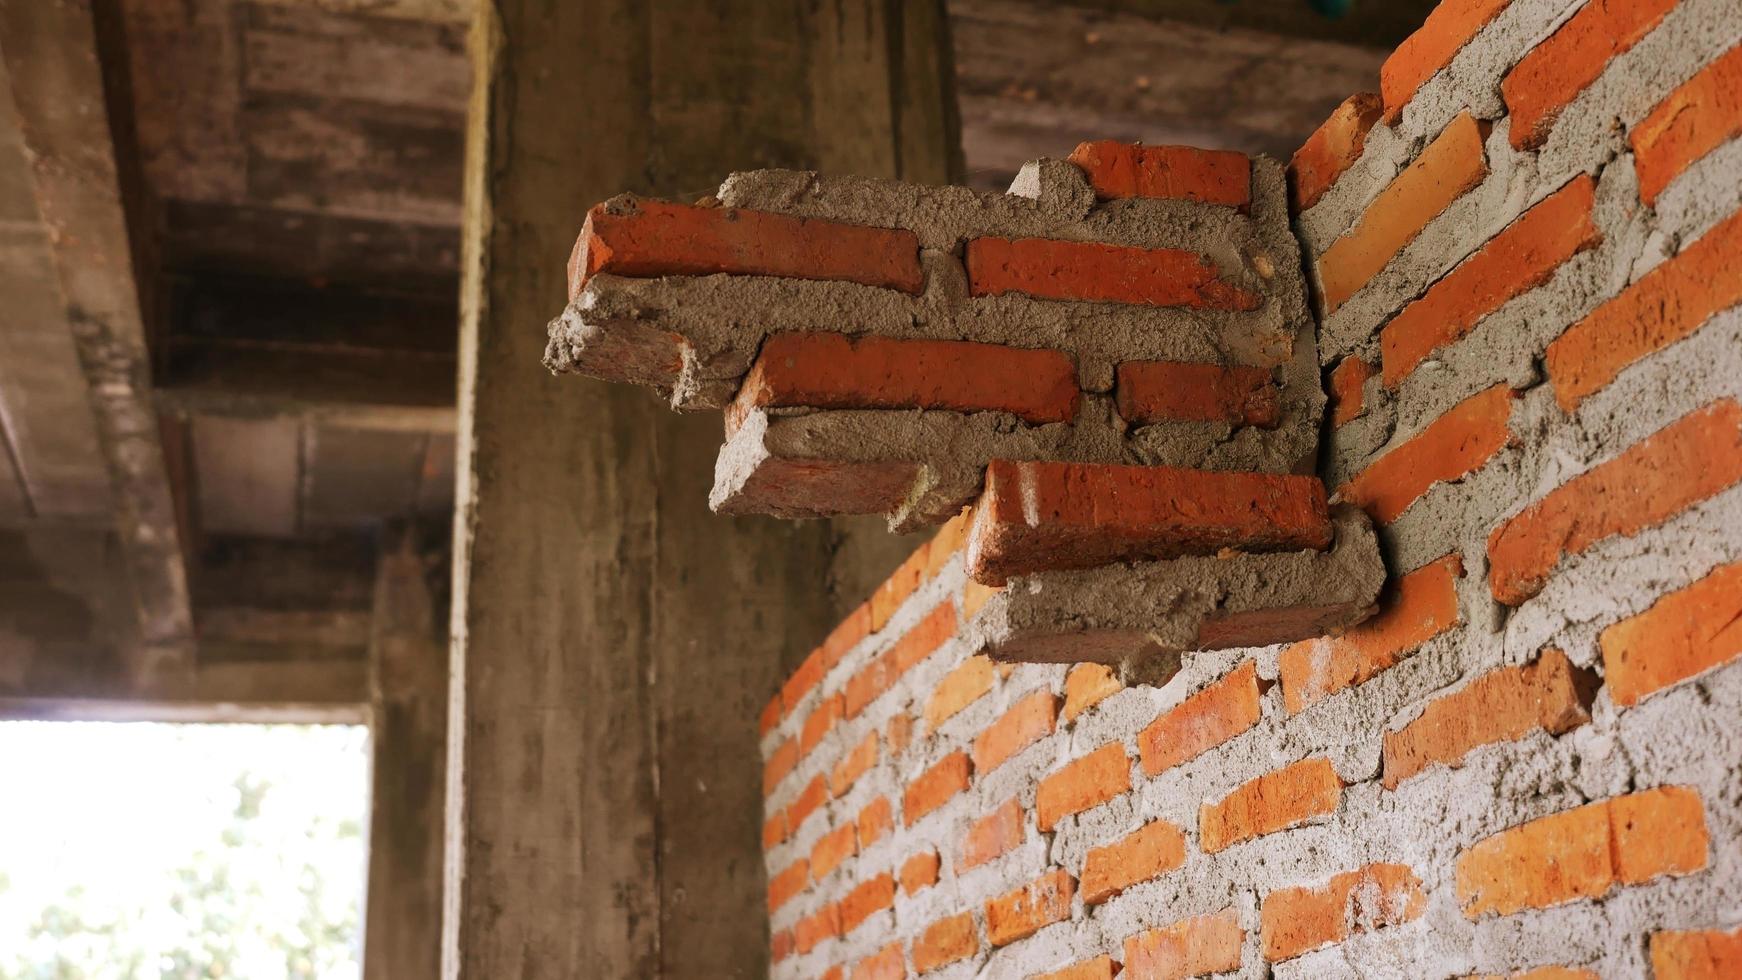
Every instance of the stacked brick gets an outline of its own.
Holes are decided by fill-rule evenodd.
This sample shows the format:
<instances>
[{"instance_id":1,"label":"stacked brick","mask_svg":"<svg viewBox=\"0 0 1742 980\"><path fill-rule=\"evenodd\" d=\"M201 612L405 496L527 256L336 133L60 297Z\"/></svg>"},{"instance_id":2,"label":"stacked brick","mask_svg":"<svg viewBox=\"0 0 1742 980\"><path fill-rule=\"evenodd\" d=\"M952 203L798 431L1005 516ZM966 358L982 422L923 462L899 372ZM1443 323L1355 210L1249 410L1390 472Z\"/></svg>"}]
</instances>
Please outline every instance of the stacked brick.
<instances>
[{"instance_id":1,"label":"stacked brick","mask_svg":"<svg viewBox=\"0 0 1742 980\"><path fill-rule=\"evenodd\" d=\"M999 509L997 465L975 510L953 522L816 651L763 715L772 974L778 977L1357 977L1742 977L1742 274L1742 12L1732 0L1447 0L1385 66L1379 95L1353 97L1295 157L1290 192L1320 328L1317 357L1333 406L1319 466L1334 496L1371 516L1391 572L1375 618L1335 636L1190 654L1163 687L1089 663L1000 665L986 656L1003 626L1046 613L1052 575L1092 584L1068 602L1097 610L1110 637L1147 569L1214 562L1197 556L1076 571L1018 572L1002 591L975 552L976 524ZM1093 634L1033 639L1053 661L1095 660ZM1101 560L1092 528L1045 546ZM1141 510L1118 502L1096 512L1113 525Z\"/></svg>"}]
</instances>

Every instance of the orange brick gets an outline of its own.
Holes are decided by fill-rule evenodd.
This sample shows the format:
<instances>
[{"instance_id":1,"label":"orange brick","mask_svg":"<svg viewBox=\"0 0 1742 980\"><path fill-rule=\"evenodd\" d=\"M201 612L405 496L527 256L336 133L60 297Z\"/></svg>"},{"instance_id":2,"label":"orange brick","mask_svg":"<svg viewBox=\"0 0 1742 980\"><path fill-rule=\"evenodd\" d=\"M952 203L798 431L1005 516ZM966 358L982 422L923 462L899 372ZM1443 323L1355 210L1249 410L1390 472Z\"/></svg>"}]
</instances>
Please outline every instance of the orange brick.
<instances>
[{"instance_id":1,"label":"orange brick","mask_svg":"<svg viewBox=\"0 0 1742 980\"><path fill-rule=\"evenodd\" d=\"M913 855L905 860L900 871L900 880L903 894L910 895L936 884L939 876L940 858L936 851L925 851Z\"/></svg>"},{"instance_id":2,"label":"orange brick","mask_svg":"<svg viewBox=\"0 0 1742 980\"><path fill-rule=\"evenodd\" d=\"M1698 931L1660 931L1651 935L1650 944L1653 977L1657 980L1720 980L1742 976L1742 929L1726 932L1716 930Z\"/></svg>"},{"instance_id":3,"label":"orange brick","mask_svg":"<svg viewBox=\"0 0 1742 980\"><path fill-rule=\"evenodd\" d=\"M1021 844L1024 838L1024 813L1017 799L1012 798L985 816L975 821L966 832L956 866L959 874L993 860Z\"/></svg>"},{"instance_id":4,"label":"orange brick","mask_svg":"<svg viewBox=\"0 0 1742 980\"><path fill-rule=\"evenodd\" d=\"M783 685L781 693L784 714L790 715L802 700L822 679L826 672L821 654L814 650L789 677Z\"/></svg>"},{"instance_id":5,"label":"orange brick","mask_svg":"<svg viewBox=\"0 0 1742 980\"><path fill-rule=\"evenodd\" d=\"M841 934L839 912L839 906L832 904L827 904L815 913L798 921L793 928L794 944L800 954L807 954L818 945Z\"/></svg>"},{"instance_id":6,"label":"orange brick","mask_svg":"<svg viewBox=\"0 0 1742 980\"><path fill-rule=\"evenodd\" d=\"M1120 967L1109 956L1104 955L1057 970L1036 976L1031 980L1113 980Z\"/></svg>"},{"instance_id":7,"label":"orange brick","mask_svg":"<svg viewBox=\"0 0 1742 980\"><path fill-rule=\"evenodd\" d=\"M831 731L842 716L843 703L840 694L823 699L806 718L801 731L799 747L800 755L808 755L815 746Z\"/></svg>"},{"instance_id":8,"label":"orange brick","mask_svg":"<svg viewBox=\"0 0 1742 980\"><path fill-rule=\"evenodd\" d=\"M1023 886L987 902L985 908L988 937L994 946L1002 946L1031 935L1048 925L1069 919L1075 882L1064 870L1056 868Z\"/></svg>"},{"instance_id":9,"label":"orange brick","mask_svg":"<svg viewBox=\"0 0 1742 980\"><path fill-rule=\"evenodd\" d=\"M945 757L907 785L903 806L904 826L910 826L926 815L940 807L968 787L971 773L971 763L966 753L958 751Z\"/></svg>"},{"instance_id":10,"label":"orange brick","mask_svg":"<svg viewBox=\"0 0 1742 980\"><path fill-rule=\"evenodd\" d=\"M1063 721L1068 724L1084 711L1122 689L1123 685L1111 669L1104 664L1082 663L1072 667L1067 675L1065 701L1061 715Z\"/></svg>"},{"instance_id":11,"label":"orange brick","mask_svg":"<svg viewBox=\"0 0 1742 980\"><path fill-rule=\"evenodd\" d=\"M1638 884L1665 874L1682 875L1698 871L1707 865L1708 836L1701 799L1692 789L1670 785L1567 810L1508 829L1479 842L1458 857L1455 868L1457 894L1465 915L1473 920L1489 912L1506 915L1528 908L1545 908L1585 898L1600 897L1618 885Z\"/></svg>"},{"instance_id":12,"label":"orange brick","mask_svg":"<svg viewBox=\"0 0 1742 980\"><path fill-rule=\"evenodd\" d=\"M1350 686L1361 684L1398 663L1402 657L1460 622L1456 583L1462 575L1461 559L1455 552L1394 580L1387 586L1378 615L1339 637L1316 638L1287 646L1279 656L1279 674L1287 710L1296 713Z\"/></svg>"},{"instance_id":13,"label":"orange brick","mask_svg":"<svg viewBox=\"0 0 1742 980\"><path fill-rule=\"evenodd\" d=\"M1627 366L1693 333L1716 312L1742 302L1742 277L1733 273L1734 256L1742 251L1742 215L1741 211L1716 225L1678 254L1655 268L1614 298L1602 304L1547 346L1544 364L1561 408L1571 412L1588 396L1609 385Z\"/></svg>"},{"instance_id":14,"label":"orange brick","mask_svg":"<svg viewBox=\"0 0 1742 980\"><path fill-rule=\"evenodd\" d=\"M989 599L1001 591L1001 587L985 585L970 579L964 582L961 595L962 621L966 622L973 619Z\"/></svg>"},{"instance_id":15,"label":"orange brick","mask_svg":"<svg viewBox=\"0 0 1742 980\"><path fill-rule=\"evenodd\" d=\"M729 274L846 281L919 293L923 282L917 237L910 231L859 226L743 209L690 206L624 196L591 208L568 264L569 300L577 298L586 281L599 272L634 277Z\"/></svg>"},{"instance_id":16,"label":"orange brick","mask_svg":"<svg viewBox=\"0 0 1742 980\"><path fill-rule=\"evenodd\" d=\"M890 619L897 610L922 582L928 558L927 546L922 544L881 584L868 600L871 632L878 632L884 629Z\"/></svg>"},{"instance_id":17,"label":"orange brick","mask_svg":"<svg viewBox=\"0 0 1742 980\"><path fill-rule=\"evenodd\" d=\"M764 822L762 833L762 846L764 851L770 850L786 838L787 830L785 820L785 811L777 811Z\"/></svg>"},{"instance_id":18,"label":"orange brick","mask_svg":"<svg viewBox=\"0 0 1742 980\"><path fill-rule=\"evenodd\" d=\"M969 574L978 581L1001 585L1008 577L1046 570L1094 567L1117 561L1146 560L1219 553L1224 549L1271 551L1327 548L1332 535L1324 487L1315 476L1137 466L994 460L989 466L968 544Z\"/></svg>"},{"instance_id":19,"label":"orange brick","mask_svg":"<svg viewBox=\"0 0 1742 980\"><path fill-rule=\"evenodd\" d=\"M788 737L778 745L769 755L764 764L763 783L763 792L765 797L769 796L795 767L799 758L799 750L798 741Z\"/></svg>"},{"instance_id":20,"label":"orange brick","mask_svg":"<svg viewBox=\"0 0 1742 980\"><path fill-rule=\"evenodd\" d=\"M893 829L892 807L887 797L878 797L860 811L856 821L859 847L861 850L881 839Z\"/></svg>"},{"instance_id":21,"label":"orange brick","mask_svg":"<svg viewBox=\"0 0 1742 980\"><path fill-rule=\"evenodd\" d=\"M796 833L808 817L824 804L828 798L827 787L822 776L818 775L811 780L788 807L786 817L789 833Z\"/></svg>"},{"instance_id":22,"label":"orange brick","mask_svg":"<svg viewBox=\"0 0 1742 980\"><path fill-rule=\"evenodd\" d=\"M1401 445L1392 448L1338 490L1338 496L1366 510L1378 524L1391 524L1436 483L1457 481L1480 468L1503 448L1514 441L1509 422L1515 393L1504 382L1465 399Z\"/></svg>"},{"instance_id":23,"label":"orange brick","mask_svg":"<svg viewBox=\"0 0 1742 980\"><path fill-rule=\"evenodd\" d=\"M1083 169L1099 200L1131 198L1168 198L1247 209L1250 202L1250 162L1244 153L1222 150L1206 150L1185 146L1151 146L1108 140L1079 143L1068 160Z\"/></svg>"},{"instance_id":24,"label":"orange brick","mask_svg":"<svg viewBox=\"0 0 1742 980\"><path fill-rule=\"evenodd\" d=\"M887 872L860 883L839 902L842 935L849 934L874 913L894 907L895 879Z\"/></svg>"},{"instance_id":25,"label":"orange brick","mask_svg":"<svg viewBox=\"0 0 1742 980\"><path fill-rule=\"evenodd\" d=\"M1061 818L1101 805L1130 790L1130 761L1123 747L1116 742L1110 742L1043 778L1037 789L1036 807L1039 830L1050 833Z\"/></svg>"},{"instance_id":26,"label":"orange brick","mask_svg":"<svg viewBox=\"0 0 1742 980\"><path fill-rule=\"evenodd\" d=\"M924 660L953 635L957 624L954 606L947 598L889 648L848 681L843 697L844 712L848 718L856 718L863 709L892 686L906 671Z\"/></svg>"},{"instance_id":27,"label":"orange brick","mask_svg":"<svg viewBox=\"0 0 1742 980\"><path fill-rule=\"evenodd\" d=\"M1423 84L1448 65L1470 40L1509 5L1510 0L1443 0L1429 14L1422 27L1402 42L1381 66L1381 88L1387 122L1394 124L1400 120L1403 109Z\"/></svg>"},{"instance_id":28,"label":"orange brick","mask_svg":"<svg viewBox=\"0 0 1742 980\"><path fill-rule=\"evenodd\" d=\"M1694 411L1611 459L1577 476L1495 529L1488 539L1491 591L1500 602L1515 606L1538 594L1562 557L1580 554L1597 542L1613 536L1631 536L1742 480L1742 405L1725 398Z\"/></svg>"},{"instance_id":29,"label":"orange brick","mask_svg":"<svg viewBox=\"0 0 1742 980\"><path fill-rule=\"evenodd\" d=\"M1385 384L1394 388L1428 356L1466 336L1480 320L1514 298L1547 282L1560 266L1575 255L1597 245L1603 237L1592 221L1595 181L1583 173L1527 211L1398 314L1381 332Z\"/></svg>"},{"instance_id":30,"label":"orange brick","mask_svg":"<svg viewBox=\"0 0 1742 980\"><path fill-rule=\"evenodd\" d=\"M770 879L767 889L767 897L768 909L771 914L805 889L809 879L809 871L808 862L801 858Z\"/></svg>"},{"instance_id":31,"label":"orange brick","mask_svg":"<svg viewBox=\"0 0 1742 980\"><path fill-rule=\"evenodd\" d=\"M1525 55L1502 81L1501 91L1511 119L1510 143L1517 149L1532 148L1545 141L1561 111L1600 76L1607 64L1642 40L1675 5L1678 0L1603 0L1586 4L1542 43Z\"/></svg>"},{"instance_id":32,"label":"orange brick","mask_svg":"<svg viewBox=\"0 0 1742 980\"><path fill-rule=\"evenodd\" d=\"M844 980L844 969L841 965L836 965L831 967L822 975L821 980Z\"/></svg>"},{"instance_id":33,"label":"orange brick","mask_svg":"<svg viewBox=\"0 0 1742 980\"><path fill-rule=\"evenodd\" d=\"M1589 707L1598 683L1594 676L1573 666L1562 652L1550 649L1530 666L1501 668L1478 677L1466 687L1430 702L1420 716L1399 730L1385 733L1383 746L1384 784L1389 790L1437 762L1457 767L1468 753L1483 745L1513 740L1539 729L1558 735L1590 721Z\"/></svg>"},{"instance_id":34,"label":"orange brick","mask_svg":"<svg viewBox=\"0 0 1742 980\"><path fill-rule=\"evenodd\" d=\"M967 531L971 518L971 507L965 507L959 513L944 524L934 535L928 545L928 559L925 571L926 581L937 576L953 556L965 546Z\"/></svg>"},{"instance_id":35,"label":"orange brick","mask_svg":"<svg viewBox=\"0 0 1742 980\"><path fill-rule=\"evenodd\" d=\"M835 666L847 652L870 633L870 603L866 602L857 607L832 630L820 647L822 664L825 672Z\"/></svg>"},{"instance_id":36,"label":"orange brick","mask_svg":"<svg viewBox=\"0 0 1742 980\"><path fill-rule=\"evenodd\" d=\"M1314 206L1335 184L1338 178L1361 157L1368 132L1381 116L1381 97L1374 93L1358 93L1347 98L1291 157L1288 168L1291 210L1297 215Z\"/></svg>"},{"instance_id":37,"label":"orange brick","mask_svg":"<svg viewBox=\"0 0 1742 980\"><path fill-rule=\"evenodd\" d=\"M1164 248L1152 249L1096 243L1033 238L1015 239L984 237L969 240L965 252L970 295L978 297L1020 293L1037 298L1232 310L1256 310L1262 303L1261 296L1223 280L1215 265L1196 252Z\"/></svg>"},{"instance_id":38,"label":"orange brick","mask_svg":"<svg viewBox=\"0 0 1742 980\"><path fill-rule=\"evenodd\" d=\"M795 942L792 930L782 930L772 935L770 950L772 962L777 963L782 962L793 954L795 947Z\"/></svg>"},{"instance_id":39,"label":"orange brick","mask_svg":"<svg viewBox=\"0 0 1742 980\"><path fill-rule=\"evenodd\" d=\"M759 737L764 737L778 725L781 719L782 709L781 699L778 693L766 704L760 716L759 723Z\"/></svg>"},{"instance_id":40,"label":"orange brick","mask_svg":"<svg viewBox=\"0 0 1742 980\"><path fill-rule=\"evenodd\" d=\"M911 741L913 722L910 715L903 713L892 716L886 728L885 739L890 757L895 759L905 752Z\"/></svg>"},{"instance_id":41,"label":"orange brick","mask_svg":"<svg viewBox=\"0 0 1742 980\"><path fill-rule=\"evenodd\" d=\"M1224 422L1239 425L1273 427L1280 421L1280 392L1267 368L1166 361L1126 361L1118 365L1115 395L1120 417L1138 424L1174 421Z\"/></svg>"},{"instance_id":42,"label":"orange brick","mask_svg":"<svg viewBox=\"0 0 1742 980\"><path fill-rule=\"evenodd\" d=\"M1372 203L1354 227L1331 245L1319 259L1318 266L1325 312L1329 314L1381 272L1391 259L1420 233L1424 226L1488 175L1484 144L1488 127L1465 113L1456 118Z\"/></svg>"},{"instance_id":43,"label":"orange brick","mask_svg":"<svg viewBox=\"0 0 1742 980\"><path fill-rule=\"evenodd\" d=\"M1372 364L1357 357L1350 356L1342 359L1330 374L1329 395L1332 411L1332 428L1339 428L1364 414L1366 410L1364 399L1364 384L1377 372Z\"/></svg>"},{"instance_id":44,"label":"orange brick","mask_svg":"<svg viewBox=\"0 0 1742 980\"><path fill-rule=\"evenodd\" d=\"M878 734L874 728L844 757L830 771L830 791L832 796L839 797L845 794L857 780L877 762L879 746Z\"/></svg>"},{"instance_id":45,"label":"orange brick","mask_svg":"<svg viewBox=\"0 0 1742 980\"><path fill-rule=\"evenodd\" d=\"M1152 777L1183 763L1253 727L1261 718L1260 693L1255 663L1249 661L1160 715L1139 735L1138 743L1144 773Z\"/></svg>"},{"instance_id":46,"label":"orange brick","mask_svg":"<svg viewBox=\"0 0 1742 980\"><path fill-rule=\"evenodd\" d=\"M854 969L851 980L904 980L906 973L900 944L897 942L885 947L875 954L860 961Z\"/></svg>"},{"instance_id":47,"label":"orange brick","mask_svg":"<svg viewBox=\"0 0 1742 980\"><path fill-rule=\"evenodd\" d=\"M1217 913L1190 918L1167 926L1132 935L1124 940L1125 968L1122 980L1175 980L1207 974L1229 972L1240 969L1245 935L1236 912L1229 909Z\"/></svg>"},{"instance_id":48,"label":"orange brick","mask_svg":"<svg viewBox=\"0 0 1742 980\"><path fill-rule=\"evenodd\" d=\"M996 672L990 659L983 655L976 655L966 660L942 679L927 701L924 712L928 728L933 730L988 692L996 679Z\"/></svg>"},{"instance_id":49,"label":"orange brick","mask_svg":"<svg viewBox=\"0 0 1742 980\"><path fill-rule=\"evenodd\" d=\"M1600 636L1607 683L1616 705L1629 707L1652 694L1742 656L1742 562L1722 566L1694 584L1662 597L1646 611L1608 627Z\"/></svg>"},{"instance_id":50,"label":"orange brick","mask_svg":"<svg viewBox=\"0 0 1742 980\"><path fill-rule=\"evenodd\" d=\"M1157 877L1182 866L1185 858L1185 838L1178 827L1164 820L1156 820L1114 843L1089 850L1080 879L1085 905L1101 904L1131 886Z\"/></svg>"},{"instance_id":51,"label":"orange brick","mask_svg":"<svg viewBox=\"0 0 1742 980\"><path fill-rule=\"evenodd\" d=\"M938 920L927 927L912 947L913 966L917 972L924 973L975 955L979 950L978 929L972 914L968 912Z\"/></svg>"},{"instance_id":52,"label":"orange brick","mask_svg":"<svg viewBox=\"0 0 1742 980\"><path fill-rule=\"evenodd\" d=\"M1207 853L1218 852L1243 841L1298 825L1316 816L1333 813L1339 805L1343 784L1328 759L1320 757L1303 760L1248 781L1219 802L1201 806L1199 820L1200 847Z\"/></svg>"},{"instance_id":53,"label":"orange brick","mask_svg":"<svg viewBox=\"0 0 1742 980\"><path fill-rule=\"evenodd\" d=\"M972 747L972 757L975 771L984 774L992 772L1019 752L1052 732L1056 716L1057 698L1049 690L1034 691L1020 700L976 737Z\"/></svg>"},{"instance_id":54,"label":"orange brick","mask_svg":"<svg viewBox=\"0 0 1742 980\"><path fill-rule=\"evenodd\" d=\"M1642 200L1651 205L1667 185L1690 165L1725 142L1742 134L1742 44L1729 50L1674 91L1631 131L1630 137Z\"/></svg>"},{"instance_id":55,"label":"orange brick","mask_svg":"<svg viewBox=\"0 0 1742 980\"><path fill-rule=\"evenodd\" d=\"M1577 969L1559 966L1545 966L1506 975L1489 974L1465 976L1462 980L1602 980L1595 972L1584 969Z\"/></svg>"},{"instance_id":56,"label":"orange brick","mask_svg":"<svg viewBox=\"0 0 1742 980\"><path fill-rule=\"evenodd\" d=\"M1290 959L1320 947L1345 941L1352 933L1410 922L1420 916L1426 905L1419 878L1405 865L1380 863L1336 875L1325 886L1282 889L1265 896L1261 914L1261 936L1265 957L1270 963Z\"/></svg>"}]
</instances>

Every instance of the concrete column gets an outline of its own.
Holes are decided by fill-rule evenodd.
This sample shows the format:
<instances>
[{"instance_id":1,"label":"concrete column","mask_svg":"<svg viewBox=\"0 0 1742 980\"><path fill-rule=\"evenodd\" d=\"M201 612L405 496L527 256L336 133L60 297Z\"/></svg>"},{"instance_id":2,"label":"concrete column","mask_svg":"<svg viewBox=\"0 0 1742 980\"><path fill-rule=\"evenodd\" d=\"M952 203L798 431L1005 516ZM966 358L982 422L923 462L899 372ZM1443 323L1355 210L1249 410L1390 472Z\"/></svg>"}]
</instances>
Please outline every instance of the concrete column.
<instances>
[{"instance_id":1,"label":"concrete column","mask_svg":"<svg viewBox=\"0 0 1742 980\"><path fill-rule=\"evenodd\" d=\"M646 392L546 375L540 364L545 324L564 304L564 263L587 206L623 190L690 200L710 193L730 169L822 165L937 182L960 170L943 4L880 0L722 4L693 0L501 0L481 6L473 37L476 78L468 148L454 603L444 976L470 978L760 976L766 970L756 715L786 669L826 632L833 614L824 583L834 548L827 525L715 518L704 505L719 437L716 417L676 417Z\"/></svg>"}]
</instances>

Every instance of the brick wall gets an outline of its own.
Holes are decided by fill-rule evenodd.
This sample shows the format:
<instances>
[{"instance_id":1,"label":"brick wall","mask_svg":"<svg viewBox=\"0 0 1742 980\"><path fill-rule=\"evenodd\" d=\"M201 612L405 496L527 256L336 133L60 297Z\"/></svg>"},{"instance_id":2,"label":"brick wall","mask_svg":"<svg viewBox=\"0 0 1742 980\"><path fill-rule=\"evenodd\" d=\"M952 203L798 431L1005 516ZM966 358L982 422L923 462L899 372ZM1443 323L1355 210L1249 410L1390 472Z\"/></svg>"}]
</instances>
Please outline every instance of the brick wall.
<instances>
[{"instance_id":1,"label":"brick wall","mask_svg":"<svg viewBox=\"0 0 1742 980\"><path fill-rule=\"evenodd\" d=\"M1052 593L1025 576L1001 592L968 577L972 514L954 519L812 655L763 713L772 971L776 977L1262 977L1742 977L1742 317L1742 14L1733 0L1447 0L1385 66L1378 95L1353 97L1295 157L1291 200L1318 323L1317 355L1332 402L1318 464L1327 487L1372 516L1390 573L1377 616L1337 636L1189 654L1166 685L1126 684L1104 664L997 664L988 659L985 617ZM1123 396L1077 350L1079 406L1107 398L1110 413L1178 412L1174 384ZM1010 368L1034 385L990 385L1005 410L1046 420L1072 394L1039 363ZM1265 419L1269 404L1238 377L1219 375L1206 399L1223 418ZM1205 154L1190 175L1196 205L1237 209L1223 164ZM978 258L1030 294L1046 288L1015 267L1038 258L1005 242ZM1118 565L1086 572L1114 606L1143 600L1121 590L1138 572ZM1159 185L1128 164L1092 182L1103 198ZM901 291L913 270L889 270L876 288ZM768 391L815 380L810 370L784 382L769 364ZM1130 511L1114 503L1097 519L1117 525Z\"/></svg>"}]
</instances>

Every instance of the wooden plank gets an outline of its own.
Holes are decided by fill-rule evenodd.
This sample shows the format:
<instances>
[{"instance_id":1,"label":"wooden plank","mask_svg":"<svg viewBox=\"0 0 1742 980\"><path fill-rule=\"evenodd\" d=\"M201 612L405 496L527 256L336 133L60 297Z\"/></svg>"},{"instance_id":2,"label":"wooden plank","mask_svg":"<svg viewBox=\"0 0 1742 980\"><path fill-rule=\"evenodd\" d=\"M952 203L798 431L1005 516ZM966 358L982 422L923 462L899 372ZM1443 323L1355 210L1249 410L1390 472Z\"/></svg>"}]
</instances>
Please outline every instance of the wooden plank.
<instances>
[{"instance_id":1,"label":"wooden plank","mask_svg":"<svg viewBox=\"0 0 1742 980\"><path fill-rule=\"evenodd\" d=\"M243 37L244 88L254 99L268 93L360 101L407 109L435 110L456 116L464 111L471 77L464 50L464 30L455 25L386 23L374 18L312 10L257 8L249 10Z\"/></svg>"},{"instance_id":2,"label":"wooden plank","mask_svg":"<svg viewBox=\"0 0 1742 980\"><path fill-rule=\"evenodd\" d=\"M456 225L368 219L273 207L178 200L168 200L164 205L165 220L160 249L165 269L180 272L206 272L303 279L377 286L387 282L402 290L433 296L457 296L459 235Z\"/></svg>"},{"instance_id":3,"label":"wooden plank","mask_svg":"<svg viewBox=\"0 0 1742 980\"><path fill-rule=\"evenodd\" d=\"M374 352L309 352L176 342L172 347L169 365L156 396L161 405L195 416L247 418L280 417L332 422L359 428L420 432L453 432L455 371L453 358L386 355Z\"/></svg>"}]
</instances>

